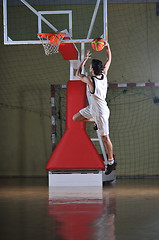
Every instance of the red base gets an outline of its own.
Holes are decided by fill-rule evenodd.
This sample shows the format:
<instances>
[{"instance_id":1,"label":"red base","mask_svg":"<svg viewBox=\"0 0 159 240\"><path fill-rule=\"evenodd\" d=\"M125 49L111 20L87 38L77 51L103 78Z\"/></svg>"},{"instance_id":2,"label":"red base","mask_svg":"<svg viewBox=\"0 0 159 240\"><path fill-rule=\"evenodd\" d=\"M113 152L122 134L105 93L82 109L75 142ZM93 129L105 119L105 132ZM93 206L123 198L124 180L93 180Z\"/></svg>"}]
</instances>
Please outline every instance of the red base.
<instances>
[{"instance_id":1,"label":"red base","mask_svg":"<svg viewBox=\"0 0 159 240\"><path fill-rule=\"evenodd\" d=\"M85 130L85 126L86 126L84 122L76 122L72 120L73 115L77 112L82 108L85 107L86 101L86 85L80 81L68 81L67 90L67 107L66 126L66 130L60 141L55 149L52 154L46 166L46 170L54 170L52 169L60 170L64 169L70 170L68 169L74 170L78 169L83 170L100 169L104 170L105 168L103 161L87 134Z\"/></svg>"},{"instance_id":2,"label":"red base","mask_svg":"<svg viewBox=\"0 0 159 240\"><path fill-rule=\"evenodd\" d=\"M53 152L47 164L46 169L49 170L53 169L56 170L69 170L67 169L74 170L82 170L101 169L105 170L104 164L102 159L98 153L90 139L84 130L82 130L76 129L70 130L72 129L67 129L64 134L59 143Z\"/></svg>"}]
</instances>

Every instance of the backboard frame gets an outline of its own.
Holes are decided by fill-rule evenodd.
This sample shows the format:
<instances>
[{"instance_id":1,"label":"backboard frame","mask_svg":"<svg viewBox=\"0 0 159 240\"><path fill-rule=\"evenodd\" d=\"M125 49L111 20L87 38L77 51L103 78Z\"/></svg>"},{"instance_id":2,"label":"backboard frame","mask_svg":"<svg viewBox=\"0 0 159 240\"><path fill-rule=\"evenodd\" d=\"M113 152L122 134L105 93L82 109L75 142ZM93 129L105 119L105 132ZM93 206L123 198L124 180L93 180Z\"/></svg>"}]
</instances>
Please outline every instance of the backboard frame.
<instances>
[{"instance_id":1,"label":"backboard frame","mask_svg":"<svg viewBox=\"0 0 159 240\"><path fill-rule=\"evenodd\" d=\"M72 37L72 12L71 10L53 11L37 11L28 3L24 0L21 0L21 2L33 12L38 18L38 23L37 30L38 28L38 33L42 33L42 21L47 25L49 26L53 33L54 32L58 32L58 29L54 26L46 19L45 19L43 15L48 15L66 14L68 15L69 23L69 33L66 29L62 31L66 32L67 36ZM4 38L4 45L12 45L31 44L40 44L42 43L38 40L22 40L16 41L11 39L8 35L8 30L7 11L7 0L3 0L3 16Z\"/></svg>"},{"instance_id":2,"label":"backboard frame","mask_svg":"<svg viewBox=\"0 0 159 240\"><path fill-rule=\"evenodd\" d=\"M50 14L54 14L52 15L59 14L67 14L69 19L69 32L65 29L62 31L66 31L67 35L71 38L68 40L63 40L63 42L82 43L88 43L92 41L94 39L90 39L91 34L94 24L98 10L100 3L102 0L97 0L91 21L87 36L85 39L72 39L72 10L52 11L38 11L34 8L25 0L18 0L22 3L35 14L38 18L38 24L37 28L39 33L43 32L42 31L42 21L50 27L51 31L55 32L59 31L56 27L51 24L44 16ZM36 40L20 40L16 41L12 39L8 36L8 31L7 12L7 0L3 0L3 18L4 38L4 45L8 45L35 44L41 44L41 43L38 39ZM103 0L103 23L104 23L103 28L103 35L99 37L103 37L106 41L108 38L107 19L107 0Z\"/></svg>"},{"instance_id":3,"label":"backboard frame","mask_svg":"<svg viewBox=\"0 0 159 240\"><path fill-rule=\"evenodd\" d=\"M85 43L90 43L94 40L90 38L93 29L96 18L98 12L99 6L102 0L96 0L96 2L92 17L89 28L87 36L85 39L72 39L72 22L73 24L72 15L72 10L52 11L38 11L34 8L25 0L18 0L24 5L38 17L38 24L37 28L39 33L43 32L42 31L42 23L43 21L46 25L50 27L51 31L55 32L59 32L59 30L43 16L51 14L55 15L60 14L66 14L68 15L69 23L69 31L65 29L61 31L66 32L66 36L68 36L67 40L62 40L62 42L67 43L80 43L81 45L81 55L75 45L74 46L76 49L78 53L78 60L70 60L70 80L79 80L75 75L74 73L78 67L80 63L80 61L84 58L85 54ZM29 44L33 45L34 44L42 44L40 40L22 40L16 41L12 39L8 36L8 32L7 11L7 6L8 0L3 0L3 16L4 38L4 45L20 45L25 44L23 45ZM104 38L107 42L108 38L108 34L107 15L107 0L103 0L103 33L100 37ZM84 68L82 72L85 72Z\"/></svg>"}]
</instances>

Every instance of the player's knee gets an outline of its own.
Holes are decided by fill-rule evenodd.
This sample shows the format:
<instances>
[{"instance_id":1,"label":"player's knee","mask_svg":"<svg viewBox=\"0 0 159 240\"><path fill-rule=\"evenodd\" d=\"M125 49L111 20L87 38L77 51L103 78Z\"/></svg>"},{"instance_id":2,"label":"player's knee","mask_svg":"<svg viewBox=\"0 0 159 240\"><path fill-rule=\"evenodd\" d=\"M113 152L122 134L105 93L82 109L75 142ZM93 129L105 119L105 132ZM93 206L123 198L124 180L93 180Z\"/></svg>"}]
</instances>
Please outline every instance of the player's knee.
<instances>
[{"instance_id":1,"label":"player's knee","mask_svg":"<svg viewBox=\"0 0 159 240\"><path fill-rule=\"evenodd\" d=\"M73 115L72 119L77 122L81 121L85 121L85 119L79 112L77 113L74 115Z\"/></svg>"},{"instance_id":2,"label":"player's knee","mask_svg":"<svg viewBox=\"0 0 159 240\"><path fill-rule=\"evenodd\" d=\"M72 118L73 120L74 121L78 121L76 122L81 121L80 116L80 115L81 114L78 113L74 114Z\"/></svg>"},{"instance_id":3,"label":"player's knee","mask_svg":"<svg viewBox=\"0 0 159 240\"><path fill-rule=\"evenodd\" d=\"M77 119L76 115L77 114L73 115L72 119L74 120L72 121L77 121Z\"/></svg>"},{"instance_id":4,"label":"player's knee","mask_svg":"<svg viewBox=\"0 0 159 240\"><path fill-rule=\"evenodd\" d=\"M104 135L106 136L102 136L102 140L105 142L111 141L110 140L109 135Z\"/></svg>"}]
</instances>

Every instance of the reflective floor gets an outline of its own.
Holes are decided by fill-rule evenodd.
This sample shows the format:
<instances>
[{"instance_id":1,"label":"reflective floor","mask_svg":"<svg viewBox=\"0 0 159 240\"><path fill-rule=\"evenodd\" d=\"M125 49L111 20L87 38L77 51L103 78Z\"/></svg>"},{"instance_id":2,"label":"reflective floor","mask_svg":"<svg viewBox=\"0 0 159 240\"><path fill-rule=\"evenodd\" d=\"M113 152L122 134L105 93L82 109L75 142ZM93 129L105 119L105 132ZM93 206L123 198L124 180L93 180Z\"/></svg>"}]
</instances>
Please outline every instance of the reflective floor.
<instances>
[{"instance_id":1,"label":"reflective floor","mask_svg":"<svg viewBox=\"0 0 159 240\"><path fill-rule=\"evenodd\" d=\"M90 187L88 188L53 188L49 189L47 185L47 179L43 178L12 178L6 179L2 178L0 181L0 240L34 240L38 239L51 240L136 240L159 240L159 179L135 180L117 180L116 185L105 185L103 189Z\"/></svg>"}]
</instances>

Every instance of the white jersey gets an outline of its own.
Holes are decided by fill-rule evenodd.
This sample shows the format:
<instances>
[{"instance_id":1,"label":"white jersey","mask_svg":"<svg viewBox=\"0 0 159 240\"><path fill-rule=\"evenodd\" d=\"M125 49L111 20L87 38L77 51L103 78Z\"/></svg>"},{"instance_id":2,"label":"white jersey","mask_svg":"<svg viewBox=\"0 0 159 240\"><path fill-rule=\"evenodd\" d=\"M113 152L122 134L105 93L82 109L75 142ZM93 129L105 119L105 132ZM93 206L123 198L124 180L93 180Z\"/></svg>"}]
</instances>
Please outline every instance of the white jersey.
<instances>
[{"instance_id":1,"label":"white jersey","mask_svg":"<svg viewBox=\"0 0 159 240\"><path fill-rule=\"evenodd\" d=\"M88 89L87 87L88 92L87 95L90 106L90 109L93 115L96 114L105 115L109 114L109 111L106 100L107 88L107 79L106 75L102 74L102 78L100 79L94 76L92 78L94 86L94 92L91 93L88 86Z\"/></svg>"},{"instance_id":2,"label":"white jersey","mask_svg":"<svg viewBox=\"0 0 159 240\"><path fill-rule=\"evenodd\" d=\"M94 76L91 77L93 81L94 85L94 92L92 94L96 97L104 101L105 101L107 92L107 76L103 74L102 73L102 77L100 78L98 78Z\"/></svg>"},{"instance_id":3,"label":"white jersey","mask_svg":"<svg viewBox=\"0 0 159 240\"><path fill-rule=\"evenodd\" d=\"M110 112L106 102L107 86L107 79L106 75L102 73L102 78L100 79L94 76L92 76L92 78L94 86L94 92L90 92L88 85L87 86L87 96L89 104L90 105L85 108L80 110L81 115L88 119L92 117L94 117L93 118L97 124L99 131L101 135L108 135L109 133L109 125L108 121Z\"/></svg>"}]
</instances>

